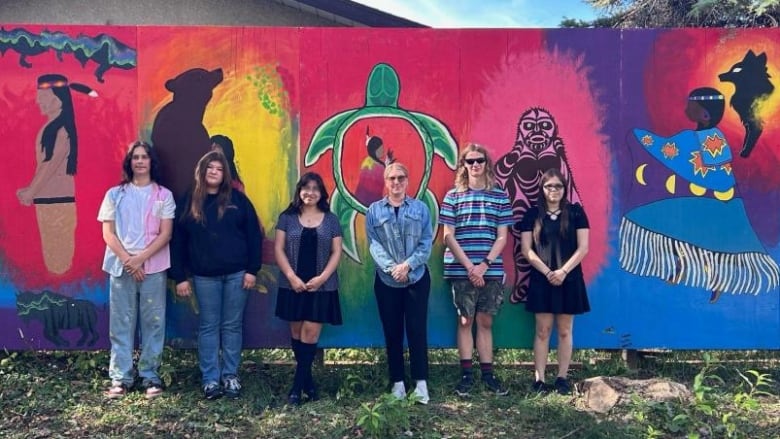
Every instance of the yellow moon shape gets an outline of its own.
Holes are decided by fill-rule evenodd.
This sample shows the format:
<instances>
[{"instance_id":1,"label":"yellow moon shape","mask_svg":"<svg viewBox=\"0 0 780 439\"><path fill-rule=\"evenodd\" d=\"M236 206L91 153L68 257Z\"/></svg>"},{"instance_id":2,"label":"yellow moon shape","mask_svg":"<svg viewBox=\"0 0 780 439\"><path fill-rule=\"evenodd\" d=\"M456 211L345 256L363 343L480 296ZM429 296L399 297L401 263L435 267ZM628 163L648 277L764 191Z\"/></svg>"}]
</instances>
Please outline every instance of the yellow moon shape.
<instances>
[{"instance_id":1,"label":"yellow moon shape","mask_svg":"<svg viewBox=\"0 0 780 439\"><path fill-rule=\"evenodd\" d=\"M635 177L638 183L639 183L646 186L647 184L644 177L644 172L647 165L646 163L637 167L635 173Z\"/></svg>"},{"instance_id":2,"label":"yellow moon shape","mask_svg":"<svg viewBox=\"0 0 780 439\"><path fill-rule=\"evenodd\" d=\"M728 190L724 192L714 191L714 195L718 200L723 201L727 201L733 198L734 193L734 189L733 187Z\"/></svg>"},{"instance_id":3,"label":"yellow moon shape","mask_svg":"<svg viewBox=\"0 0 780 439\"><path fill-rule=\"evenodd\" d=\"M667 190L670 194L674 194L675 193L676 181L676 175L672 174L667 179L665 183L665 186Z\"/></svg>"},{"instance_id":4,"label":"yellow moon shape","mask_svg":"<svg viewBox=\"0 0 780 439\"><path fill-rule=\"evenodd\" d=\"M689 187L691 193L697 196L701 196L705 194L706 190L706 188L700 186L690 182Z\"/></svg>"}]
</instances>

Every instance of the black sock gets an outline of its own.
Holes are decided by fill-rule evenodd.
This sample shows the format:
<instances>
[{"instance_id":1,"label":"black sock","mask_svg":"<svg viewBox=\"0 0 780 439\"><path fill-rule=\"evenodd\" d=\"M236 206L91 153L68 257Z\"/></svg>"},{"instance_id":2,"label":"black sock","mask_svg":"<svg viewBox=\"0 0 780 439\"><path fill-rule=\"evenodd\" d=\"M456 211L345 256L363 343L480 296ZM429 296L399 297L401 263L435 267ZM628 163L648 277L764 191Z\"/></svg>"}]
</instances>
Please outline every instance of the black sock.
<instances>
[{"instance_id":1,"label":"black sock","mask_svg":"<svg viewBox=\"0 0 780 439\"><path fill-rule=\"evenodd\" d=\"M291 338L291 344L296 363L295 373L291 393L299 393L304 388L305 380L305 369L303 347L302 348L303 343L299 339Z\"/></svg>"},{"instance_id":2,"label":"black sock","mask_svg":"<svg viewBox=\"0 0 780 439\"><path fill-rule=\"evenodd\" d=\"M312 390L314 386L312 372L312 365L316 355L317 343L306 343L301 341L299 345L301 359L300 362L303 367L303 376L302 389L307 390Z\"/></svg>"},{"instance_id":3,"label":"black sock","mask_svg":"<svg viewBox=\"0 0 780 439\"><path fill-rule=\"evenodd\" d=\"M462 375L466 375L471 376L472 374L472 359L461 359L460 362L461 369L462 373Z\"/></svg>"},{"instance_id":4,"label":"black sock","mask_svg":"<svg viewBox=\"0 0 780 439\"><path fill-rule=\"evenodd\" d=\"M295 358L296 362L298 361L300 346L300 340L291 337L291 348Z\"/></svg>"},{"instance_id":5,"label":"black sock","mask_svg":"<svg viewBox=\"0 0 780 439\"><path fill-rule=\"evenodd\" d=\"M493 375L493 366L492 362L484 363L480 362L480 366L481 374L483 378Z\"/></svg>"}]
</instances>

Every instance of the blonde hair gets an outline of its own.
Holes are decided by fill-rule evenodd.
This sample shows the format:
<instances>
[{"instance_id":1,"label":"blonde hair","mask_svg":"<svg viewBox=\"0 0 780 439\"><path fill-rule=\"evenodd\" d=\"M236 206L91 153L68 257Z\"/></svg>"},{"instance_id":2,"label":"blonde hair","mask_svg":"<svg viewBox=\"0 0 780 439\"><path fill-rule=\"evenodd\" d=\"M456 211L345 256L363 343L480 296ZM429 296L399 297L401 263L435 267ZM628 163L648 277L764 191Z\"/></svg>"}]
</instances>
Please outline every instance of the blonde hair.
<instances>
[{"instance_id":1,"label":"blonde hair","mask_svg":"<svg viewBox=\"0 0 780 439\"><path fill-rule=\"evenodd\" d=\"M394 169L400 170L408 178L409 174L408 170L405 165L397 161L396 161L387 165L385 168L383 175L385 179L387 178L389 173Z\"/></svg>"},{"instance_id":2,"label":"blonde hair","mask_svg":"<svg viewBox=\"0 0 780 439\"><path fill-rule=\"evenodd\" d=\"M457 191L462 192L468 190L469 186L469 180L468 169L465 162L466 155L472 152L477 152L482 154L486 160L484 167L484 172L483 177L485 180L487 190L491 189L496 186L496 180L493 163L485 147L475 143L468 143L463 149L460 154L455 180L455 186Z\"/></svg>"}]
</instances>

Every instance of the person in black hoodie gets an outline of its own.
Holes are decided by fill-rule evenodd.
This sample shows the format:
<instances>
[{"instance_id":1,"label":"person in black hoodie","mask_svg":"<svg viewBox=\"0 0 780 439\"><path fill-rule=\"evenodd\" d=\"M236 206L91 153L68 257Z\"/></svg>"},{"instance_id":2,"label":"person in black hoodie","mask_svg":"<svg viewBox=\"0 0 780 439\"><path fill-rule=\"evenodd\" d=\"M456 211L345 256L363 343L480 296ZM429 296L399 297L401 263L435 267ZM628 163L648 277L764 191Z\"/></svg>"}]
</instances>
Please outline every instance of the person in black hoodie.
<instances>
[{"instance_id":1,"label":"person in black hoodie","mask_svg":"<svg viewBox=\"0 0 780 439\"><path fill-rule=\"evenodd\" d=\"M256 286L256 274L261 268L262 234L257 215L251 201L241 192L233 189L229 165L224 155L216 150L203 156L196 165L194 187L179 208L172 246L173 259L170 276L176 283L176 295L183 297L191 296L194 288L199 308L198 353L205 399L212 400L224 395L235 398L239 396L241 387L237 372L241 359L243 317L248 291ZM187 279L192 276L192 283Z\"/></svg>"}]
</instances>

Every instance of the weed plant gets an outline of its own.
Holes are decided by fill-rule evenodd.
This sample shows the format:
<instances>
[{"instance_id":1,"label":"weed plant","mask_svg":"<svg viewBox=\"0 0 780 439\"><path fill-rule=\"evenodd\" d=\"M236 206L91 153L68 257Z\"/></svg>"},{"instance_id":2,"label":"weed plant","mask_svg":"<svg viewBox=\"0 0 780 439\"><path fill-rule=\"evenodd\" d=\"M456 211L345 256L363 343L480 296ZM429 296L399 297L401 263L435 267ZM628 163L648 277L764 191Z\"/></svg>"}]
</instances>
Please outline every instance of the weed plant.
<instances>
[{"instance_id":1,"label":"weed plant","mask_svg":"<svg viewBox=\"0 0 780 439\"><path fill-rule=\"evenodd\" d=\"M243 393L240 399L203 400L196 351L166 348L161 373L167 387L163 396L147 401L140 392L132 392L120 401L106 399L108 353L66 351L0 352L0 438L84 437L295 438L558 438L780 438L780 388L780 353L773 351L650 352L640 359L637 369L629 369L616 351L577 350L571 378L574 383L599 375L636 378L663 377L685 384L693 392L690 400L651 402L636 397L600 416L583 410L584 396L537 395L531 391L532 370L529 350L497 350L496 373L511 391L505 398L477 391L471 398L461 399L452 392L460 377L455 349L432 350L429 384L431 403L420 406L412 399L396 400L388 396L387 365L383 349L327 349L315 369L322 399L296 408L284 405L295 367L289 349L245 350L241 373Z\"/></svg>"}]
</instances>

